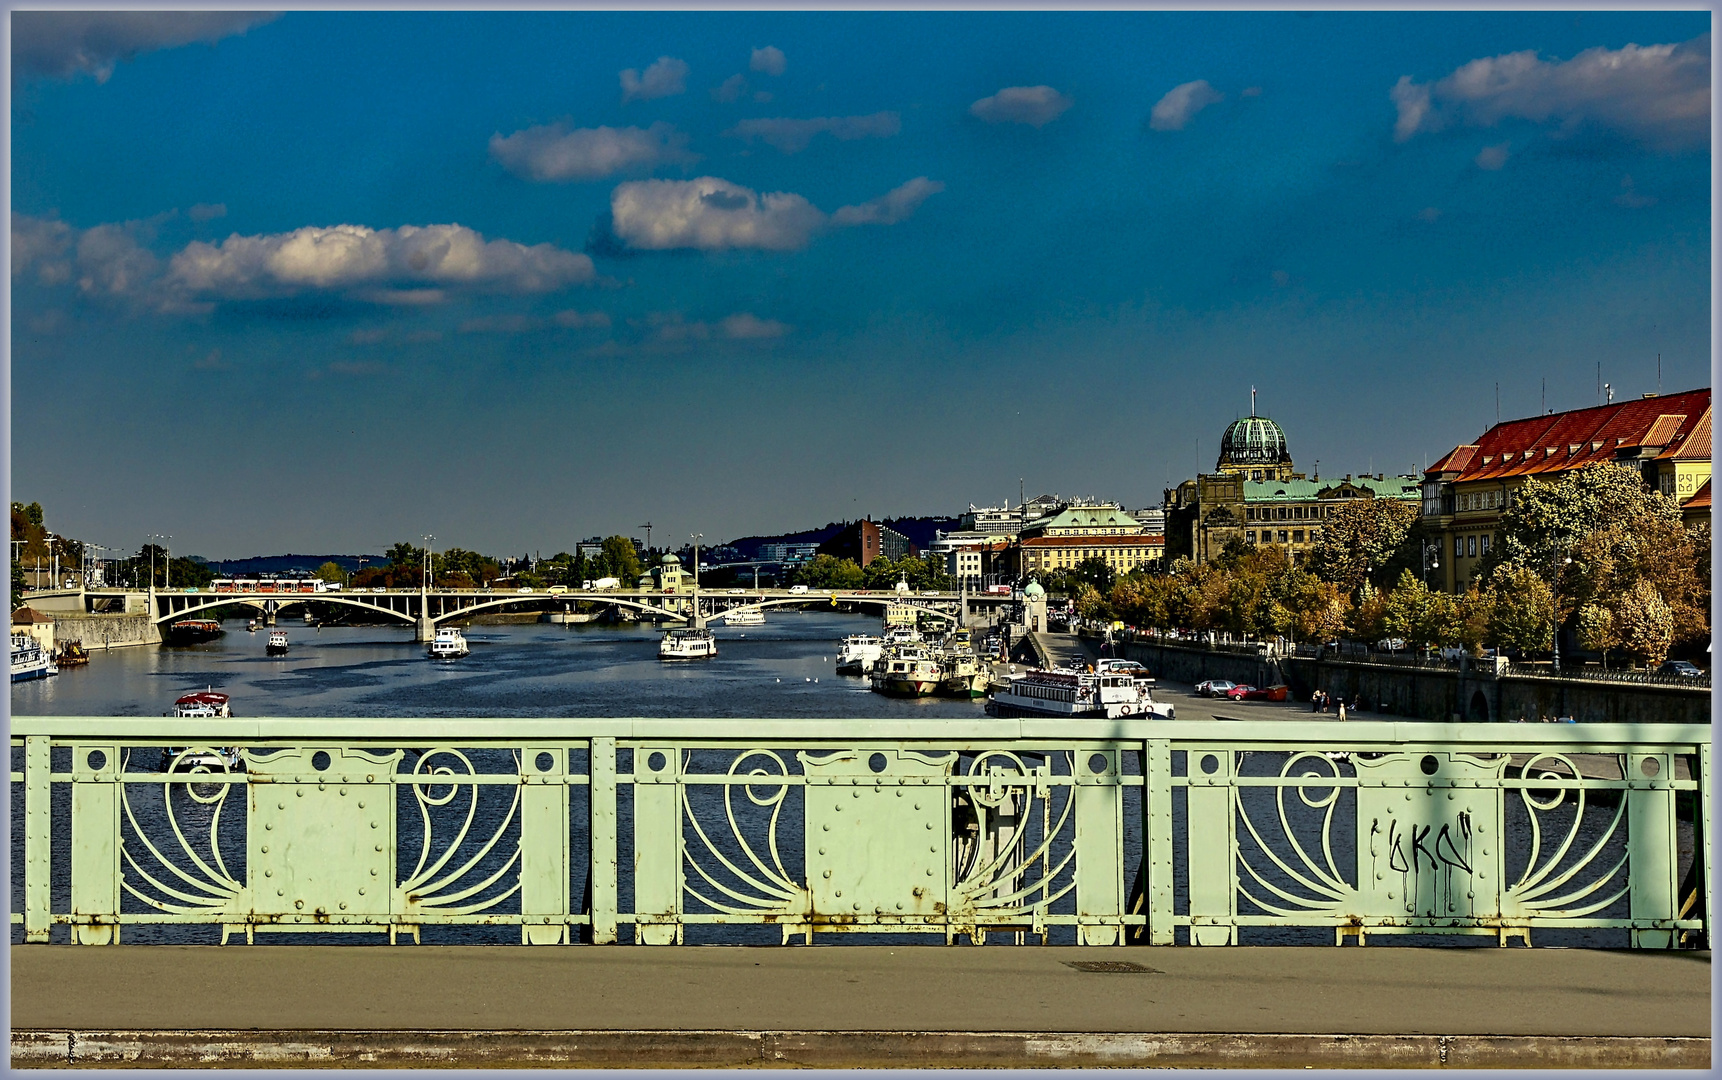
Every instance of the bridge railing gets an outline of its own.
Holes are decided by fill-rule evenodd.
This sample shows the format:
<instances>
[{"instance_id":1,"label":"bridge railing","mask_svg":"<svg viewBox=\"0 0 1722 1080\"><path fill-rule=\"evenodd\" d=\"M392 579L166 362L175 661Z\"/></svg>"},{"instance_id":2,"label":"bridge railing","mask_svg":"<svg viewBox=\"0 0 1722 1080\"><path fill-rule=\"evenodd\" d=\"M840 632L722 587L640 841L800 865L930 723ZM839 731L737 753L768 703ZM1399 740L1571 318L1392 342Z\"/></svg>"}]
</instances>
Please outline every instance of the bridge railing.
<instances>
[{"instance_id":1,"label":"bridge railing","mask_svg":"<svg viewBox=\"0 0 1722 1080\"><path fill-rule=\"evenodd\" d=\"M858 932L980 942L1003 935L1099 945L1335 942L1378 934L1479 934L1580 944L1673 947L1708 939L1709 728L1671 725L1473 725L1307 722L680 720L264 720L14 717L12 728L14 942L223 941L289 932L561 943L759 941Z\"/></svg>"}]
</instances>

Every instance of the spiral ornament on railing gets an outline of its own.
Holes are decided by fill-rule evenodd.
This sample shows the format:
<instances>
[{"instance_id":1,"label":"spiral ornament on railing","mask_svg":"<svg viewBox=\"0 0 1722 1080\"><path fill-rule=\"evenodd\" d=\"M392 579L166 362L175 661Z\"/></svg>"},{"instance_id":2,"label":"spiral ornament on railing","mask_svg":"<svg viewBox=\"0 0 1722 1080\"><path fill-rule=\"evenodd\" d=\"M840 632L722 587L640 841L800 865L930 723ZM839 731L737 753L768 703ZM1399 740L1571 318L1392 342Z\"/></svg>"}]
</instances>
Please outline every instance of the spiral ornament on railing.
<instances>
[{"instance_id":1,"label":"spiral ornament on railing","mask_svg":"<svg viewBox=\"0 0 1722 1080\"><path fill-rule=\"evenodd\" d=\"M519 808L521 787L514 786L508 811L474 852L465 849L478 808L482 785L459 780L477 775L471 759L456 749L438 746L420 755L411 773L415 780L424 777L448 777L448 784L413 783L412 790L422 829L420 851L412 872L396 887L399 894L413 907L443 914L466 915L491 910L520 889L518 880L503 891L471 903L465 902L482 895L515 869L521 857L518 840L506 859L476 881L466 880L477 873L512 826ZM450 806L464 790L467 800L465 814L457 831L438 857L431 859L436 831L431 810ZM459 856L464 858L454 870L447 869ZM433 761L447 758L453 763L430 765Z\"/></svg>"},{"instance_id":2,"label":"spiral ornament on railing","mask_svg":"<svg viewBox=\"0 0 1722 1080\"><path fill-rule=\"evenodd\" d=\"M807 911L807 889L786 870L779 847L779 827L789 784L769 782L772 777L787 777L788 769L780 754L764 749L752 749L736 754L724 775L731 777L742 775L761 778L759 784L723 785L721 800L730 837L754 871L746 870L714 843L689 795L698 775L685 772L691 757L684 759L683 774L687 781L680 790L681 813L701 845L697 851L682 835L681 852L684 861L705 883L705 892L689 883L685 891L716 912L731 915L766 913L792 914ZM733 797L738 786L751 804L771 811L764 831L769 865L756 852L747 833L737 821ZM730 876L729 882L705 865L707 859L717 862ZM744 764L757 759L762 763L743 772ZM707 892L721 893L728 901L715 898Z\"/></svg>"},{"instance_id":3,"label":"spiral ornament on railing","mask_svg":"<svg viewBox=\"0 0 1722 1080\"><path fill-rule=\"evenodd\" d=\"M148 870L122 832L119 845L121 857L131 874L121 873L120 884L126 893L160 911L175 914L213 914L229 909L246 889L227 869L220 847L220 821L232 784L162 783L161 788L164 815L177 847L168 849L184 856L190 870L166 855L150 838L149 831L139 819L132 804L133 785L120 784L120 803L133 838L153 862ZM185 833L172 794L180 786L195 805L213 807L202 839L210 857L206 860ZM168 773L189 760L203 760L207 755L221 759L221 752L212 747L194 746L182 750L170 759ZM155 896L136 887L132 875L155 891ZM204 766L192 766L189 775L213 773ZM162 878L177 879L182 888L167 884ZM122 773L130 761L129 752L122 763Z\"/></svg>"}]
</instances>

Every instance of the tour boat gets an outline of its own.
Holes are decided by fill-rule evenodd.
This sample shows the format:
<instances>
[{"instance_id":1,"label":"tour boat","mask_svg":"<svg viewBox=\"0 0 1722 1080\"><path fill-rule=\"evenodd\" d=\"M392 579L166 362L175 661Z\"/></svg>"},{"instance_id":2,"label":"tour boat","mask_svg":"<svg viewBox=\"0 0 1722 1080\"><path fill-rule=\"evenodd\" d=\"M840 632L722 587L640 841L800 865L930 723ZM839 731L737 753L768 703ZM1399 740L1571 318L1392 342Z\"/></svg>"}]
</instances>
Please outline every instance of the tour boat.
<instances>
[{"instance_id":1,"label":"tour boat","mask_svg":"<svg viewBox=\"0 0 1722 1080\"><path fill-rule=\"evenodd\" d=\"M469 655L470 648L461 631L458 627L437 628L435 637L428 645L427 654L434 659L455 659Z\"/></svg>"},{"instance_id":2,"label":"tour boat","mask_svg":"<svg viewBox=\"0 0 1722 1080\"><path fill-rule=\"evenodd\" d=\"M288 636L285 630L272 630L269 634L266 646L266 652L272 654L285 654L288 650Z\"/></svg>"},{"instance_id":3,"label":"tour boat","mask_svg":"<svg viewBox=\"0 0 1722 1080\"><path fill-rule=\"evenodd\" d=\"M45 650L33 635L26 634L11 634L11 682L25 681L57 675L58 668L52 655Z\"/></svg>"},{"instance_id":4,"label":"tour boat","mask_svg":"<svg viewBox=\"0 0 1722 1080\"><path fill-rule=\"evenodd\" d=\"M941 656L942 675L938 692L942 696L965 698L980 698L986 695L992 680L986 665L972 651L948 651Z\"/></svg>"},{"instance_id":5,"label":"tour boat","mask_svg":"<svg viewBox=\"0 0 1722 1080\"><path fill-rule=\"evenodd\" d=\"M173 707L166 715L171 717L194 718L230 718L232 715L229 695L206 688L206 691L188 693L176 699Z\"/></svg>"},{"instance_id":6,"label":"tour boat","mask_svg":"<svg viewBox=\"0 0 1722 1080\"><path fill-rule=\"evenodd\" d=\"M987 711L999 717L1035 716L1097 718L1145 717L1173 720L1173 705L1153 701L1151 689L1152 680L1120 672L1085 672L1061 669L1034 669L1012 678L1008 687L992 694Z\"/></svg>"},{"instance_id":7,"label":"tour boat","mask_svg":"<svg viewBox=\"0 0 1722 1080\"><path fill-rule=\"evenodd\" d=\"M884 645L883 638L865 634L847 635L840 643L836 661L836 675L860 675L869 673L880 656Z\"/></svg>"},{"instance_id":8,"label":"tour boat","mask_svg":"<svg viewBox=\"0 0 1722 1080\"><path fill-rule=\"evenodd\" d=\"M708 628L677 628L667 632L660 643L659 656L661 660L678 660L708 658L717 655L717 642Z\"/></svg>"},{"instance_id":9,"label":"tour boat","mask_svg":"<svg viewBox=\"0 0 1722 1080\"><path fill-rule=\"evenodd\" d=\"M222 772L243 769L241 753L238 747L210 747L170 746L163 749L161 768L164 772L183 771ZM207 719L232 717L229 695L206 688L205 691L188 693L179 697L165 715L169 717Z\"/></svg>"},{"instance_id":10,"label":"tour boat","mask_svg":"<svg viewBox=\"0 0 1722 1080\"><path fill-rule=\"evenodd\" d=\"M57 665L61 667L84 665L89 663L89 655L82 645L80 640L72 640L66 642L62 645L56 658Z\"/></svg>"},{"instance_id":11,"label":"tour boat","mask_svg":"<svg viewBox=\"0 0 1722 1080\"><path fill-rule=\"evenodd\" d=\"M720 616L727 626L745 626L764 625L766 621L762 610L756 607L725 611Z\"/></svg>"},{"instance_id":12,"label":"tour boat","mask_svg":"<svg viewBox=\"0 0 1722 1080\"><path fill-rule=\"evenodd\" d=\"M942 679L943 670L938 660L918 645L886 646L871 670L871 690L891 696L917 697L931 695L937 690Z\"/></svg>"},{"instance_id":13,"label":"tour boat","mask_svg":"<svg viewBox=\"0 0 1722 1080\"><path fill-rule=\"evenodd\" d=\"M183 619L167 625L164 636L170 644L186 644L199 643L210 640L224 632L219 620L209 619Z\"/></svg>"}]
</instances>

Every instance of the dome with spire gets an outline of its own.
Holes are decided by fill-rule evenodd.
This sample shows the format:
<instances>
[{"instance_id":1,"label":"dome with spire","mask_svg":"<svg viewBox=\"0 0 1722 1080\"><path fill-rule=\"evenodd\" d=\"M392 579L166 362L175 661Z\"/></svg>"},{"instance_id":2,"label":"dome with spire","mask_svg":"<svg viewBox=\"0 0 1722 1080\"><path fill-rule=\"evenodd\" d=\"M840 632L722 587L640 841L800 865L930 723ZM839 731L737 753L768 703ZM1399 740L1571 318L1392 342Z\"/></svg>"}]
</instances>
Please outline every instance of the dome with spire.
<instances>
[{"instance_id":1,"label":"dome with spire","mask_svg":"<svg viewBox=\"0 0 1722 1080\"><path fill-rule=\"evenodd\" d=\"M1237 469L1271 467L1291 463L1285 435L1279 425L1270 419L1253 415L1233 421L1222 436L1217 467Z\"/></svg>"},{"instance_id":2,"label":"dome with spire","mask_svg":"<svg viewBox=\"0 0 1722 1080\"><path fill-rule=\"evenodd\" d=\"M679 558L673 553L666 553L661 560L662 565L668 567L680 567Z\"/></svg>"},{"instance_id":3,"label":"dome with spire","mask_svg":"<svg viewBox=\"0 0 1722 1080\"><path fill-rule=\"evenodd\" d=\"M1030 600L1037 600L1045 597L1045 590L1036 579L1031 579L1024 591L1024 596Z\"/></svg>"}]
</instances>

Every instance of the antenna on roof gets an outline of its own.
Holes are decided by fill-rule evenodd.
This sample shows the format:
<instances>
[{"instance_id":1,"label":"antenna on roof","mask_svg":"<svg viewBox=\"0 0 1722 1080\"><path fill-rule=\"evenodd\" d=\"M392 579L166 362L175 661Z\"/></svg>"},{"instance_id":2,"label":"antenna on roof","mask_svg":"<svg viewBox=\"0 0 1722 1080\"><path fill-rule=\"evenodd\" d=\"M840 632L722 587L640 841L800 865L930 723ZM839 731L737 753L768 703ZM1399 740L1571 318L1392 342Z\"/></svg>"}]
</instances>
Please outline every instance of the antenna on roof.
<instances>
[{"instance_id":1,"label":"antenna on roof","mask_svg":"<svg viewBox=\"0 0 1722 1080\"><path fill-rule=\"evenodd\" d=\"M1662 388L1662 370L1660 352L1657 355L1657 389L1658 397L1660 397Z\"/></svg>"},{"instance_id":2,"label":"antenna on roof","mask_svg":"<svg viewBox=\"0 0 1722 1080\"><path fill-rule=\"evenodd\" d=\"M1500 409L1499 386L1498 380L1495 384L1495 421L1497 425L1500 423Z\"/></svg>"},{"instance_id":3,"label":"antenna on roof","mask_svg":"<svg viewBox=\"0 0 1722 1080\"><path fill-rule=\"evenodd\" d=\"M1257 392L1255 386L1253 384L1251 390L1251 410L1252 408L1251 415L1253 418L1256 414L1256 396Z\"/></svg>"},{"instance_id":4,"label":"antenna on roof","mask_svg":"<svg viewBox=\"0 0 1722 1080\"><path fill-rule=\"evenodd\" d=\"M1596 381L1597 385L1596 392L1596 402L1598 405L1602 404L1602 382L1600 378L1600 360L1596 365Z\"/></svg>"}]
</instances>

